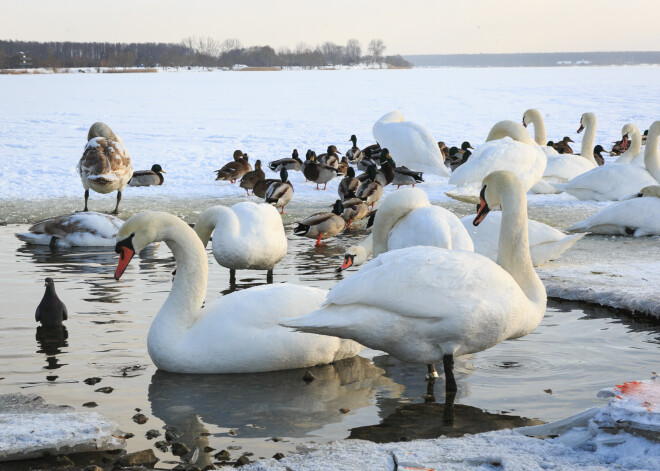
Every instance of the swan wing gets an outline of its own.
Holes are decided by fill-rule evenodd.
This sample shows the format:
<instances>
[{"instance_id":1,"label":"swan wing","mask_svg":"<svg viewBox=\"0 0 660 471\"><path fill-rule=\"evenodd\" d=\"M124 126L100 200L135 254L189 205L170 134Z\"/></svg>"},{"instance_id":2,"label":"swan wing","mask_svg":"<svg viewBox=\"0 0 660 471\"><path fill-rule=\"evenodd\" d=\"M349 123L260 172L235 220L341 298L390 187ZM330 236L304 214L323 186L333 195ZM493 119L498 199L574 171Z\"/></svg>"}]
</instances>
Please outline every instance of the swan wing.
<instances>
[{"instance_id":1,"label":"swan wing","mask_svg":"<svg viewBox=\"0 0 660 471\"><path fill-rule=\"evenodd\" d=\"M587 231L604 234L628 234L634 230L636 235L660 235L660 198L650 197L644 198L638 198L617 202L601 210L582 221L577 222L568 227L568 231Z\"/></svg>"},{"instance_id":2,"label":"swan wing","mask_svg":"<svg viewBox=\"0 0 660 471\"><path fill-rule=\"evenodd\" d=\"M557 188L570 194L582 200L594 200L603 201L620 199L632 193L636 193L644 187L658 184L657 180L644 168L631 164L626 165L608 165L595 168L578 176L564 184L555 184Z\"/></svg>"},{"instance_id":3,"label":"swan wing","mask_svg":"<svg viewBox=\"0 0 660 471\"><path fill-rule=\"evenodd\" d=\"M451 212L442 207L430 205L413 210L396 223L390 232L387 244L388 250L398 249L422 245L458 250L473 251L474 247L472 240L466 229L457 217Z\"/></svg>"}]
</instances>

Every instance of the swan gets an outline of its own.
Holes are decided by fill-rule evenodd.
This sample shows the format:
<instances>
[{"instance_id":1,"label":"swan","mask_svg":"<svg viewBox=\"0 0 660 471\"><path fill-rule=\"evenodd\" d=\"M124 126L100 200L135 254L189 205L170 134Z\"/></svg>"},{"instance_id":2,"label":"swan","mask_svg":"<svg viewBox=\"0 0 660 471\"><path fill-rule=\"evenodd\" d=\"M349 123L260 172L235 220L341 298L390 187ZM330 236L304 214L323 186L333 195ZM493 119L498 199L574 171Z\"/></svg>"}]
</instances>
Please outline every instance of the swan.
<instances>
[{"instance_id":1,"label":"swan","mask_svg":"<svg viewBox=\"0 0 660 471\"><path fill-rule=\"evenodd\" d=\"M598 166L593 153L593 144L595 136L597 122L595 114L591 113L584 113L581 117L579 133L584 129L585 133L582 143L581 152L579 156L572 153L566 153L550 155L547 156L547 165L540 182L531 189L532 193L557 193L560 191L553 185L556 183L565 183L574 178ZM538 118L542 119L539 114Z\"/></svg>"},{"instance_id":2,"label":"swan","mask_svg":"<svg viewBox=\"0 0 660 471\"><path fill-rule=\"evenodd\" d=\"M38 222L30 226L27 233L19 233L15 236L27 244L41 245L47 245L61 247L84 246L114 246L116 234L124 221L111 215L94 212L79 212L46 219Z\"/></svg>"},{"instance_id":3,"label":"swan","mask_svg":"<svg viewBox=\"0 0 660 471\"><path fill-rule=\"evenodd\" d=\"M660 159L658 155L658 141L660 134L660 121L656 121L651 125L644 155L645 168L635 165L606 165L595 168L579 176L564 184L555 184L557 188L568 193L581 200L594 200L599 201L618 200L628 195L639 192L642 187L657 185L660 180Z\"/></svg>"},{"instance_id":4,"label":"swan","mask_svg":"<svg viewBox=\"0 0 660 471\"><path fill-rule=\"evenodd\" d=\"M521 181L527 191L540 180L546 167L547 158L522 125L506 119L495 124L490 131L485 143L477 148L466 163L457 168L452 174L449 180L449 184L457 185L455 189L445 192L450 197L464 202L475 203L479 202L479 191L483 179L490 173L500 170L508 170L514 173ZM509 136L512 140L504 139Z\"/></svg>"},{"instance_id":5,"label":"swan","mask_svg":"<svg viewBox=\"0 0 660 471\"><path fill-rule=\"evenodd\" d=\"M338 271L363 264L372 254L376 256L387 251L416 246L433 246L443 248L470 251L474 250L473 242L468 233L459 220L453 213L439 206L431 205L425 192L419 189L407 188L390 194L383 201L374 218L371 235L358 245L349 247L346 251L343 263Z\"/></svg>"},{"instance_id":6,"label":"swan","mask_svg":"<svg viewBox=\"0 0 660 471\"><path fill-rule=\"evenodd\" d=\"M404 121L403 115L398 111L393 111L382 116L373 126L372 134L381 147L388 147L400 165L441 176L448 177L450 173L444 164L444 157L437 144L428 130L415 122Z\"/></svg>"},{"instance_id":7,"label":"swan","mask_svg":"<svg viewBox=\"0 0 660 471\"><path fill-rule=\"evenodd\" d=\"M539 266L558 257L572 246L586 234L567 235L560 231L550 226L534 220L528 219L528 234L531 259L534 266ZM474 244L474 251L496 261L498 251L500 228L502 221L502 212L494 212L477 227L472 225L475 215L469 215L460 219L469 234Z\"/></svg>"},{"instance_id":8,"label":"swan","mask_svg":"<svg viewBox=\"0 0 660 471\"><path fill-rule=\"evenodd\" d=\"M660 186L655 185L643 188L634 198L616 202L581 221L575 223L568 227L567 231L587 231L598 234L613 235L631 235L635 237L654 235L660 235Z\"/></svg>"},{"instance_id":9,"label":"swan","mask_svg":"<svg viewBox=\"0 0 660 471\"><path fill-rule=\"evenodd\" d=\"M528 246L526 188L512 172L500 171L486 176L481 192L479 210L474 223L479 225L491 207L502 205L503 213L497 263L479 254L460 250L448 250L436 247L420 246L396 250L382 254L351 276L341 281L332 288L320 309L302 316L285 320L281 324L301 331L350 338L370 348L384 351L403 361L427 364L429 380L438 376L433 363L443 360L446 388L448 392L457 390L453 372L453 357L485 350L506 340L527 335L537 327L544 316L547 298L544 286L533 268Z\"/></svg>"},{"instance_id":10,"label":"swan","mask_svg":"<svg viewBox=\"0 0 660 471\"><path fill-rule=\"evenodd\" d=\"M626 151L617 158L614 163L617 164L629 164L631 163L635 165L644 166L644 154L642 151L642 143L641 134L638 127L632 123L627 123L622 129L622 135L625 139L628 136L630 143Z\"/></svg>"},{"instance_id":11,"label":"swan","mask_svg":"<svg viewBox=\"0 0 660 471\"><path fill-rule=\"evenodd\" d=\"M117 191L116 206L112 214L118 214L118 207L121 200L122 194L133 174L133 169L129 153L124 146L123 142L105 123L96 122L89 129L85 148L83 154L76 167L84 188L85 205L83 211L88 211L89 190L104 194Z\"/></svg>"},{"instance_id":12,"label":"swan","mask_svg":"<svg viewBox=\"0 0 660 471\"><path fill-rule=\"evenodd\" d=\"M277 325L287 318L302 314L319 307L326 293L320 289L288 284L261 286L243 290L219 298L205 308L201 308L205 298L208 272L207 255L199 238L185 222L167 213L153 211L136 214L127 221L118 232L115 250L120 256L114 279L119 280L134 254L153 242L164 241L172 251L177 264L177 272L167 299L152 322L147 339L148 353L157 368L175 373L213 374L223 373L253 373L305 367L328 363L355 356L363 347L351 341L313 335L303 336ZM275 213L272 207L265 205Z\"/></svg>"},{"instance_id":13,"label":"swan","mask_svg":"<svg viewBox=\"0 0 660 471\"><path fill-rule=\"evenodd\" d=\"M235 277L235 270L249 269L254 270L268 270L268 278L272 277L273 267L285 257L287 249L287 242L282 221L277 211L272 205L264 203L258 204L251 202L240 202L230 208L225 206L214 206L203 211L200 215L195 226L195 232L201 241L203 248L207 245L212 234L212 252L217 262L221 265L230 269L230 276Z\"/></svg>"},{"instance_id":14,"label":"swan","mask_svg":"<svg viewBox=\"0 0 660 471\"><path fill-rule=\"evenodd\" d=\"M531 124L534 128L534 140L540 148L546 155L546 156L558 154L557 150L553 147L546 145L547 141L546 130L543 118L540 112L535 109L529 109L524 112L522 120L522 125L526 127Z\"/></svg>"},{"instance_id":15,"label":"swan","mask_svg":"<svg viewBox=\"0 0 660 471\"><path fill-rule=\"evenodd\" d=\"M163 173L167 173L162 168L160 164L153 164L150 170L134 171L132 176L127 185L135 187L146 186L158 186L164 184L164 178Z\"/></svg>"}]
</instances>

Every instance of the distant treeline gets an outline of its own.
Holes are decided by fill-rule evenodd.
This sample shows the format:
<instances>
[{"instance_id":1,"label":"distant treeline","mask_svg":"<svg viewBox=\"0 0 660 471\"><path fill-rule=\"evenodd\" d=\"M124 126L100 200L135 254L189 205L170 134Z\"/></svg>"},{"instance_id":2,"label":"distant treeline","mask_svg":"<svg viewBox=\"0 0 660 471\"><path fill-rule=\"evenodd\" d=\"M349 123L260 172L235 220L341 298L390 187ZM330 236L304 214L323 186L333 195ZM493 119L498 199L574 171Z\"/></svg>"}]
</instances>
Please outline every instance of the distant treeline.
<instances>
[{"instance_id":1,"label":"distant treeline","mask_svg":"<svg viewBox=\"0 0 660 471\"><path fill-rule=\"evenodd\" d=\"M381 39L372 39L367 48L367 55L362 55L362 46L358 40L352 39L344 46L328 42L313 47L301 42L293 49L281 48L277 51L269 46L242 47L237 38L218 41L212 38L202 38L188 37L178 44L166 43L148 43L44 42L0 40L0 68L65 68L88 67L221 67L230 68L238 64L255 67L299 67L310 68L365 63L384 63L399 67L413 66L400 56L384 56L385 44Z\"/></svg>"},{"instance_id":2,"label":"distant treeline","mask_svg":"<svg viewBox=\"0 0 660 471\"><path fill-rule=\"evenodd\" d=\"M414 66L440 66L463 67L544 67L574 65L600 66L619 65L660 64L660 51L626 51L624 52L578 52L556 53L527 53L505 54L470 54L448 55L406 55L405 59L412 62Z\"/></svg>"}]
</instances>

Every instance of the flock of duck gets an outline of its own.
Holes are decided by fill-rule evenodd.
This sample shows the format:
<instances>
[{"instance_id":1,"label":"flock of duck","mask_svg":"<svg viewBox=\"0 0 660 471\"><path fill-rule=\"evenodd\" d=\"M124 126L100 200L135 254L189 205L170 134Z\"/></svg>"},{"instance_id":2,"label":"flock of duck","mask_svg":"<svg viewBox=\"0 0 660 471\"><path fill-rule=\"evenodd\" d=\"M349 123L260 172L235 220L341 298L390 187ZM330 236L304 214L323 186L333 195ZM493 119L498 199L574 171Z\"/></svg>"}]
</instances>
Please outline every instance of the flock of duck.
<instances>
[{"instance_id":1,"label":"flock of duck","mask_svg":"<svg viewBox=\"0 0 660 471\"><path fill-rule=\"evenodd\" d=\"M427 380L439 377L434 365L442 361L447 392L457 391L452 365L456 356L482 351L503 341L529 334L540 324L546 309L546 291L534 267L557 257L588 232L639 236L660 234L660 159L658 155L660 120L650 124L645 149L642 153L642 136L635 124L627 124L622 131L623 154L615 162L600 167L594 155L596 115L583 113L578 132L585 131L580 154L572 154L566 137L558 148L548 143L541 113L532 109L525 111L522 122L500 121L493 126L484 144L473 149L469 142L449 150L419 124L404 121L400 112L386 113L372 128L377 144L360 149L353 134L351 147L342 158L335 145L319 156L309 149L303 161L295 149L291 157L270 162L267 167L281 178L268 180L258 159L253 170L247 155L237 149L231 162L216 171L217 179L230 181L263 199L264 203L240 202L231 207L216 206L203 210L193 228L177 217L160 211L139 212L125 222L104 214L88 212L89 189L102 193L117 191L116 214L123 189L140 175L135 184L163 184L162 168L133 173L129 155L120 139L103 122L92 125L78 169L85 191L85 211L39 222L18 237L27 242L55 245L114 245L120 259L114 277L119 280L134 255L153 242L164 241L171 249L177 266L170 294L153 321L147 339L148 353L158 368L174 373L255 373L329 363L358 354L365 347L384 351L406 362L427 364ZM340 270L374 259L328 291L286 283L254 287L226 295L203 307L209 268L205 248L211 240L214 259L234 276L237 269L267 270L270 283L274 266L287 254L287 241L281 215L295 193L287 172L298 171L317 185L342 176L333 210L314 214L299 222L293 233L320 241L332 237L366 217L373 232L361 244L348 248ZM580 199L615 202L567 229L578 234L569 235L527 217L527 193L568 193ZM448 210L431 204L425 192L418 188L399 189L382 198L384 185L414 185L421 182L424 171L448 178L450 198L478 205L476 214L460 219ZM218 340L218 335L242 338L242 348ZM534 139L525 128L534 126ZM365 172L357 177L353 166Z\"/></svg>"}]
</instances>

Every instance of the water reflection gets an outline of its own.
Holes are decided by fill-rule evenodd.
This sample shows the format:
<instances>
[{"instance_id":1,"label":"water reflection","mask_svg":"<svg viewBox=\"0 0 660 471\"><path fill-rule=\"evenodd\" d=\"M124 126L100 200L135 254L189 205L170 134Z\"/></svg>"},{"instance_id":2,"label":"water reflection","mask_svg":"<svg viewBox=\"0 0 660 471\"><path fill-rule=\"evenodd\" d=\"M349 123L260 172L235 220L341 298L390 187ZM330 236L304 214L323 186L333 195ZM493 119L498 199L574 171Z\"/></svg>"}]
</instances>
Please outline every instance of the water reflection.
<instances>
[{"instance_id":1,"label":"water reflection","mask_svg":"<svg viewBox=\"0 0 660 471\"><path fill-rule=\"evenodd\" d=\"M37 353L45 353L47 365L43 369L50 370L58 369L66 364L60 363L56 355L63 354L62 348L68 346L68 332L65 326L54 326L48 327L39 325L36 329L36 333L35 337L37 341L38 347Z\"/></svg>"},{"instance_id":2,"label":"water reflection","mask_svg":"<svg viewBox=\"0 0 660 471\"><path fill-rule=\"evenodd\" d=\"M194 375L176 374L158 371L154 374L148 392L153 414L169 425L189 430L183 439L190 439L198 435L203 426L194 424L198 415L204 423L235 430L238 436L244 438L274 437L279 436L298 438L304 437L328 424L341 422L346 417L339 409L357 410L372 405L375 394L391 397L399 396L403 391L403 387L384 376L384 371L363 357L354 357L334 364L315 367L310 370L316 379L308 384L302 379L306 369L301 369L255 374L211 375Z\"/></svg>"}]
</instances>

